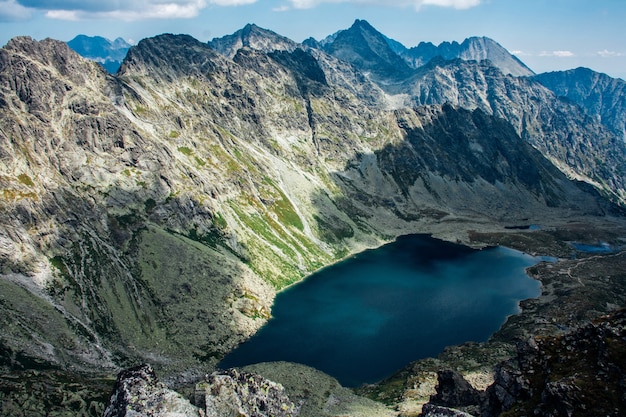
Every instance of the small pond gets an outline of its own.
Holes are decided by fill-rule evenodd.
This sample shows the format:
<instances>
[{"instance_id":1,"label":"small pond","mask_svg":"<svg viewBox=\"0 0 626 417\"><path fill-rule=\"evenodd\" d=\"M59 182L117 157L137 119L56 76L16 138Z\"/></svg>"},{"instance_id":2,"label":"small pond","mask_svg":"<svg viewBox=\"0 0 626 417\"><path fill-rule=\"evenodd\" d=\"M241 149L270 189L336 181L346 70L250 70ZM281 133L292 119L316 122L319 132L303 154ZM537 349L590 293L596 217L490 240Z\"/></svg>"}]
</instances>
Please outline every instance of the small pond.
<instances>
[{"instance_id":1,"label":"small pond","mask_svg":"<svg viewBox=\"0 0 626 417\"><path fill-rule=\"evenodd\" d=\"M447 346L470 341L485 341L501 326L509 315L517 313L519 300L537 297L540 293L540 284L526 275L525 269L542 260L511 249L496 247L479 250L438 240L426 235L409 235L376 249L366 251L312 275L300 283L278 294L272 311L273 317L258 333L227 356L219 365L223 368L272 361L287 361L306 364L334 376L345 386L355 386L380 380L414 360L437 355Z\"/></svg>"}]
</instances>

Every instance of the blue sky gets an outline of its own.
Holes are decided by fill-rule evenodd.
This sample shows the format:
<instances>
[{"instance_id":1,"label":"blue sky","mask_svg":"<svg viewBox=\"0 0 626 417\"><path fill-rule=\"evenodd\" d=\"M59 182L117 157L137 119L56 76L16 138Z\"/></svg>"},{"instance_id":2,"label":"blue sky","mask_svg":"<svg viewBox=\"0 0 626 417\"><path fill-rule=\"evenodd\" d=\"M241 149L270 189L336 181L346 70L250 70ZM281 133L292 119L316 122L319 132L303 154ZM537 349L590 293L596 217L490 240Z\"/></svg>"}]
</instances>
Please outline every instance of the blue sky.
<instances>
[{"instance_id":1,"label":"blue sky","mask_svg":"<svg viewBox=\"0 0 626 417\"><path fill-rule=\"evenodd\" d=\"M443 41L460 41L470 36L489 36L514 53L536 72L568 69L583 66L626 80L626 0L321 0L12 0L0 0L0 44L4 45L12 36L27 35L39 40L48 37L66 41L79 34L98 35L113 39L119 36L132 41L162 33L187 33L203 41L235 32L247 23L254 23L299 42L310 36L319 39L351 25L355 19L365 19L381 32L409 47L426 40L437 44Z\"/></svg>"}]
</instances>

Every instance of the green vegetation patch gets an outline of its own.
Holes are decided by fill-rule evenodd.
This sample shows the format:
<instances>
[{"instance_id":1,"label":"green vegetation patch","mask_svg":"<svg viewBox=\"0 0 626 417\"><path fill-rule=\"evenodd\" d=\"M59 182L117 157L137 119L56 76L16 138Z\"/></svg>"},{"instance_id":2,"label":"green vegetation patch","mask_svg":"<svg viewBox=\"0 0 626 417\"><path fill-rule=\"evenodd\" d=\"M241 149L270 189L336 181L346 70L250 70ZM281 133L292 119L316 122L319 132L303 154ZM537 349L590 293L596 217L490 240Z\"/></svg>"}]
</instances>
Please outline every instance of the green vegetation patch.
<instances>
[{"instance_id":1,"label":"green vegetation patch","mask_svg":"<svg viewBox=\"0 0 626 417\"><path fill-rule=\"evenodd\" d=\"M245 226L261 238L261 245L256 239L246 242L251 254L250 265L253 270L278 289L297 281L301 279L305 274L321 267L332 261L332 257L324 252L306 236L295 230L293 235L287 232L283 226L267 212L246 213L236 202L231 202L231 207ZM300 270L298 266L301 261L305 261L305 271ZM263 210L258 206L254 206L258 209Z\"/></svg>"},{"instance_id":2,"label":"green vegetation patch","mask_svg":"<svg viewBox=\"0 0 626 417\"><path fill-rule=\"evenodd\" d=\"M280 188L274 184L271 179L266 177L263 182L269 187L268 194L270 197L274 197L273 202L269 207L277 216L281 224L294 227L302 232L305 229L302 220L296 212L295 209L288 198Z\"/></svg>"},{"instance_id":3,"label":"green vegetation patch","mask_svg":"<svg viewBox=\"0 0 626 417\"><path fill-rule=\"evenodd\" d=\"M29 187L34 187L35 185L31 178L26 174L22 173L23 174L18 175L18 181L23 184Z\"/></svg>"}]
</instances>

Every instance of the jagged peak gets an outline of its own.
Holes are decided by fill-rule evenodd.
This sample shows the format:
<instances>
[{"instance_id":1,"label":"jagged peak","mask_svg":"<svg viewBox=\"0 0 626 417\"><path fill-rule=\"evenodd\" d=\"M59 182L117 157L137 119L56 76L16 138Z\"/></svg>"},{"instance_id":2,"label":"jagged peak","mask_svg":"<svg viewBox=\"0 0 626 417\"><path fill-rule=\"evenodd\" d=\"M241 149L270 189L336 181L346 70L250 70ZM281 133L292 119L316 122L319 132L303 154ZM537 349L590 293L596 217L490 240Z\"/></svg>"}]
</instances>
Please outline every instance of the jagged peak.
<instances>
[{"instance_id":1,"label":"jagged peak","mask_svg":"<svg viewBox=\"0 0 626 417\"><path fill-rule=\"evenodd\" d=\"M194 74L198 72L205 72L213 66L212 62L218 58L218 54L206 44L189 35L183 34L173 34L167 33L141 40L137 45L130 48L120 68L120 74L128 71L129 67L139 68L144 67L158 69L163 73L173 73Z\"/></svg>"},{"instance_id":2,"label":"jagged peak","mask_svg":"<svg viewBox=\"0 0 626 417\"><path fill-rule=\"evenodd\" d=\"M338 32L325 40L322 44L323 50L337 58L352 64L361 71L368 74L381 81L402 79L410 75L411 69L389 44L388 39L364 20L357 19L349 29Z\"/></svg>"},{"instance_id":3,"label":"jagged peak","mask_svg":"<svg viewBox=\"0 0 626 417\"><path fill-rule=\"evenodd\" d=\"M227 35L219 38L215 38L207 43L208 45L219 53L232 59L240 48L245 47L258 50L265 52L271 52L277 50L282 50L293 51L299 45L294 41L268 29L261 28L255 24L249 23L239 30L230 35Z\"/></svg>"},{"instance_id":4,"label":"jagged peak","mask_svg":"<svg viewBox=\"0 0 626 417\"><path fill-rule=\"evenodd\" d=\"M91 64L69 47L65 42L50 38L46 38L39 41L27 36L19 36L11 39L1 50L8 53L21 55L31 61L35 61L44 66L48 66L63 75L68 77L77 82L83 78L85 74L91 71L86 69L86 65Z\"/></svg>"},{"instance_id":5,"label":"jagged peak","mask_svg":"<svg viewBox=\"0 0 626 417\"><path fill-rule=\"evenodd\" d=\"M447 60L458 58L465 60L488 61L493 65L499 68L502 72L516 76L531 76L535 73L521 61L496 41L486 36L474 36L466 38L462 43L444 41L437 45L430 42L422 42L406 51L400 51L401 56L413 67L417 68L427 63L437 56L440 56Z\"/></svg>"}]
</instances>

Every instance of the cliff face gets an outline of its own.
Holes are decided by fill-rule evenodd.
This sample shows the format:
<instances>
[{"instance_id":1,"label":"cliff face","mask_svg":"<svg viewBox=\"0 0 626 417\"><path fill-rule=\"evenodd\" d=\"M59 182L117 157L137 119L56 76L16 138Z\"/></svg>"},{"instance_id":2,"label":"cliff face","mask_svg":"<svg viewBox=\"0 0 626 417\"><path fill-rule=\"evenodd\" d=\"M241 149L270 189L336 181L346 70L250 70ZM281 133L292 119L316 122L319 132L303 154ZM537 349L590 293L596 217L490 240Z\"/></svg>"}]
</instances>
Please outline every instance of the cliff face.
<instances>
[{"instance_id":1,"label":"cliff face","mask_svg":"<svg viewBox=\"0 0 626 417\"><path fill-rule=\"evenodd\" d=\"M467 110L445 104L406 109L356 68L320 51L279 46L270 52L252 49L256 44L271 49L266 38L237 51L230 59L189 36L164 35L146 39L131 49L115 77L77 55L61 42L16 38L0 51L0 318L0 364L9 370L49 367L71 372L110 372L137 362L149 362L166 374L213 367L225 353L255 332L268 319L275 292L345 255L407 233L426 232L466 242L468 229L500 227L500 223L566 221L570 215L605 216L613 210L606 200L570 181L536 150L518 138L517 128L496 117L506 106ZM586 146L601 149L602 137L582 135L571 139L579 147L569 150L572 170L588 169L579 157ZM494 82L521 86L523 82L494 74ZM620 194L621 179L615 179L614 193ZM548 112L547 107L530 107L533 112ZM574 119L576 129L586 129Z\"/></svg>"},{"instance_id":2,"label":"cliff face","mask_svg":"<svg viewBox=\"0 0 626 417\"><path fill-rule=\"evenodd\" d=\"M623 204L626 196L624 161L626 146L624 140L624 90L622 81L581 69L569 72L532 76L533 72L498 44L487 38L470 38L461 43L444 43L438 46L423 43L409 50L378 32L366 22L357 20L351 28L338 32L320 43L309 44L352 64L391 96L389 102L402 106L419 106L433 104L450 104L468 109L480 109L491 115L507 120L521 137L535 147L571 178L579 179L592 184L615 201Z\"/></svg>"},{"instance_id":3,"label":"cliff face","mask_svg":"<svg viewBox=\"0 0 626 417\"><path fill-rule=\"evenodd\" d=\"M504 413L508 416L523 416L531 414L538 416L572 416L597 415L620 416L626 404L623 388L626 370L623 361L626 345L624 341L625 310L619 310L579 329L556 337L533 339L519 345L516 357L496 367L494 381L484 392L477 391L457 373L450 371L439 372L437 394L431 397L430 403L424 406L423 417L433 417L441 415L469 415L455 409L464 409L485 417L498 416Z\"/></svg>"},{"instance_id":4,"label":"cliff face","mask_svg":"<svg viewBox=\"0 0 626 417\"><path fill-rule=\"evenodd\" d=\"M551 72L537 75L534 78L553 92L558 96L566 98L579 105L586 113L610 128L619 136L626 139L626 119L624 115L626 108L626 81L619 79L615 79L601 73L585 68L577 68L572 70Z\"/></svg>"},{"instance_id":5,"label":"cliff face","mask_svg":"<svg viewBox=\"0 0 626 417\"><path fill-rule=\"evenodd\" d=\"M448 103L468 109L479 109L508 121L522 138L536 148L555 165L570 177L589 182L617 201L623 201L625 193L623 162L626 148L621 137L614 134L611 129L585 113L575 104L557 97L554 93L532 78L505 76L496 68L486 63L469 62L460 60L448 61L439 60L428 63L402 85L387 89L391 93L403 95L412 105L439 104Z\"/></svg>"}]
</instances>

